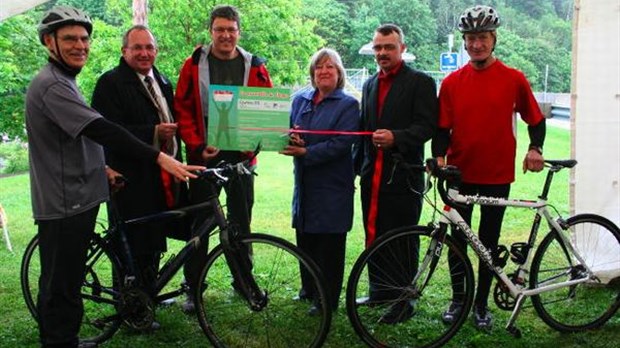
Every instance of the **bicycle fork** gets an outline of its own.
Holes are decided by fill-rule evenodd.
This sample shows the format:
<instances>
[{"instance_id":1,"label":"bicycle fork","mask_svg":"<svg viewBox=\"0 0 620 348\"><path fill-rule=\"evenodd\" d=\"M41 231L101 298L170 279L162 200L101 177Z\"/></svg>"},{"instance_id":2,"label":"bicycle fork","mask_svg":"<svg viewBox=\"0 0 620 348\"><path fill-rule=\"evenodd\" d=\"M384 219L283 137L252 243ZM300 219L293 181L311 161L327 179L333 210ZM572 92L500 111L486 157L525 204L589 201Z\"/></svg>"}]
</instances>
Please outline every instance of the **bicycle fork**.
<instances>
[{"instance_id":1,"label":"bicycle fork","mask_svg":"<svg viewBox=\"0 0 620 348\"><path fill-rule=\"evenodd\" d=\"M229 225L225 228L231 229L231 231L222 231L221 236L221 242L223 249L224 255L233 277L233 286L234 290L241 294L247 301L252 311L260 311L267 306L268 301L268 297L266 293L260 289L252 274L251 250L235 239L238 234L233 225ZM233 236L231 241L229 236Z\"/></svg>"}]
</instances>

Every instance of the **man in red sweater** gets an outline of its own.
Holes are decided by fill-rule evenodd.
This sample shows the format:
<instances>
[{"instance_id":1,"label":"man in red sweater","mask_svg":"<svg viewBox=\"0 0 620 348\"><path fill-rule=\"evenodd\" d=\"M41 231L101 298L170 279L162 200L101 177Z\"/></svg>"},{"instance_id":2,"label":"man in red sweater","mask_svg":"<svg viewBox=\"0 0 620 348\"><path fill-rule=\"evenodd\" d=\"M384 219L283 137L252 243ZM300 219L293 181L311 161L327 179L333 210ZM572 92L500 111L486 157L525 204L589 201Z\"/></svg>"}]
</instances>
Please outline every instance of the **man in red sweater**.
<instances>
[{"instance_id":1,"label":"man in red sweater","mask_svg":"<svg viewBox=\"0 0 620 348\"><path fill-rule=\"evenodd\" d=\"M215 7L211 14L209 27L212 41L209 45L197 47L192 54L183 64L177 86L174 103L178 124L178 130L186 146L188 163L198 163L211 167L223 160L234 163L246 159L248 154L240 151L221 151L207 144L209 90L210 84L261 87L272 87L272 82L263 60L246 51L237 45L240 35L240 18L237 10L234 6L222 5ZM244 176L243 192L229 192L233 190L226 189L228 213L231 220L238 223L242 231L249 233L249 223L254 197L254 180L252 176ZM190 202L198 203L203 201L216 189L200 179L190 182ZM189 260L185 267L185 278L191 292L195 289L200 265L205 263L199 260L207 256L204 252ZM188 301L182 306L186 312L194 311L194 302L192 296L188 296ZM197 222L201 221L206 217L198 215ZM213 158L214 152L220 152Z\"/></svg>"},{"instance_id":2,"label":"man in red sweater","mask_svg":"<svg viewBox=\"0 0 620 348\"><path fill-rule=\"evenodd\" d=\"M516 135L516 112L527 123L530 141L529 149L523 162L523 171L541 171L544 166L542 151L545 135L545 120L532 93L531 89L523 73L504 64L493 55L496 42L496 30L500 25L500 18L493 8L486 6L476 6L466 10L461 16L458 26L463 35L465 48L470 56L470 63L443 79L439 95L439 128L432 144L432 150L440 165L448 163L459 168L462 173L461 194L508 198L511 184L515 177ZM497 248L505 207L481 206L479 237L485 247L494 253ZM474 324L481 329L489 329L492 324L492 318L488 310L487 303L492 277L491 271L484 266L479 268L478 283L474 305ZM462 310L462 299L458 296L464 292L457 284L463 284L459 265L452 265L453 301L441 318L446 322L453 321L456 313ZM471 222L472 206L457 210L467 222ZM453 227L453 234L461 245L465 247L465 236Z\"/></svg>"}]
</instances>

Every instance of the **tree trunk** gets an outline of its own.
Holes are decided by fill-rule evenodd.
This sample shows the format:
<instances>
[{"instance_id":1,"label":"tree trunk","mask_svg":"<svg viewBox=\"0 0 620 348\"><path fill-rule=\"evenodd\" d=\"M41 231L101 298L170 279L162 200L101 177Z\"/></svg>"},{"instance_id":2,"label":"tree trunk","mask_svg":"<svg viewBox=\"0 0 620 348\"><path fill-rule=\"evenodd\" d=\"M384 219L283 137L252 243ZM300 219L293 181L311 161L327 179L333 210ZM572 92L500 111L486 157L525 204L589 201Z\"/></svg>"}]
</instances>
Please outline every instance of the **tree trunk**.
<instances>
[{"instance_id":1,"label":"tree trunk","mask_svg":"<svg viewBox=\"0 0 620 348\"><path fill-rule=\"evenodd\" d=\"M133 0L133 24L136 25L147 25L147 6L148 0Z\"/></svg>"}]
</instances>

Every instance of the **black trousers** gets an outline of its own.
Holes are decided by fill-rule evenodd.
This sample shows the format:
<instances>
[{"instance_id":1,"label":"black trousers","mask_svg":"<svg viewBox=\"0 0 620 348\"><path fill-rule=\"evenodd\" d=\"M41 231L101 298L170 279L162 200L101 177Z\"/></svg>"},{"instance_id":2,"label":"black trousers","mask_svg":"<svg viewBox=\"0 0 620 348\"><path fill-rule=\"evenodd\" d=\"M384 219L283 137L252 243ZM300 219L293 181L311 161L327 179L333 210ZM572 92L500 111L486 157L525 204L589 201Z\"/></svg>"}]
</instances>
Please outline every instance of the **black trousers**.
<instances>
[{"instance_id":1,"label":"black trousers","mask_svg":"<svg viewBox=\"0 0 620 348\"><path fill-rule=\"evenodd\" d=\"M83 314L83 304L80 295L80 290L84 274L86 257L88 245L93 233L99 205L87 211L67 218L51 220L41 220L37 221L38 226L41 273L39 280L39 292L37 300L37 308L39 316L39 326L40 340L43 347L76 347L78 343L78 335Z\"/></svg>"},{"instance_id":2,"label":"black trousers","mask_svg":"<svg viewBox=\"0 0 620 348\"><path fill-rule=\"evenodd\" d=\"M419 255L419 238L413 237L409 241L385 248L374 254L370 261L368 270L370 291L369 296L372 301L392 300L400 297L402 287L407 285L413 278L417 270ZM422 206L421 196L408 192L404 194L379 193L376 223L376 239L390 231L397 228L418 224ZM368 220L368 213L370 209L370 190L362 190L361 194L364 226L367 234Z\"/></svg>"},{"instance_id":3,"label":"black trousers","mask_svg":"<svg viewBox=\"0 0 620 348\"><path fill-rule=\"evenodd\" d=\"M346 241L347 233L304 233L298 230L296 232L296 240L297 246L307 254L317 265L328 285L328 297L330 305L333 310L337 309L342 288L344 274ZM302 288L300 291L300 297L305 297L309 299L314 299L314 289L312 286L312 279L306 268L300 265L300 269Z\"/></svg>"},{"instance_id":4,"label":"black trousers","mask_svg":"<svg viewBox=\"0 0 620 348\"><path fill-rule=\"evenodd\" d=\"M478 237L482 243L491 253L495 258L505 210L506 207L492 206L480 206L480 221L478 231ZM460 193L464 195L478 195L490 197L508 198L510 191L510 184L488 185L462 183L460 187ZM479 261L478 278L478 282L474 304L479 307L487 306L488 298L492 281L493 273L486 265ZM461 303L464 290L463 285L463 266L461 262L456 262L455 258L450 257L450 262L453 293L453 299ZM456 241L456 243L466 250L466 238L461 231L452 226L452 234ZM473 206L466 206L468 207L456 209L467 223L471 226Z\"/></svg>"},{"instance_id":5,"label":"black trousers","mask_svg":"<svg viewBox=\"0 0 620 348\"><path fill-rule=\"evenodd\" d=\"M228 218L231 223L237 225L241 234L246 235L250 234L250 225L252 209L254 201L254 177L251 175L243 175L236 178L242 182L238 184L232 182L224 187L226 194L226 203ZM204 242L200 249L193 253L184 266L184 276L187 284L191 290L195 289L203 266L205 265L208 253L208 239L205 238ZM215 194L219 195L221 190L213 184L203 180L191 180L190 185L189 200L192 205L206 201L211 196ZM209 216L212 212L200 212L195 214L192 231L195 231Z\"/></svg>"}]
</instances>

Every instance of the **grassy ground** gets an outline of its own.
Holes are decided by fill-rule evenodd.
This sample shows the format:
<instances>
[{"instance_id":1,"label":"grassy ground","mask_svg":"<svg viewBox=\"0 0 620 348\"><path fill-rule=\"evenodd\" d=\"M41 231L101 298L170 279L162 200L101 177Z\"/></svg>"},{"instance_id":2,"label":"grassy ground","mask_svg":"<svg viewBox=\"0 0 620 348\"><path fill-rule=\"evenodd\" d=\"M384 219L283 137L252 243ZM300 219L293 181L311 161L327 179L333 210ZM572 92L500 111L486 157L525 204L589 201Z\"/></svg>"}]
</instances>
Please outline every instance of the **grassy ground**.
<instances>
[{"instance_id":1,"label":"grassy ground","mask_svg":"<svg viewBox=\"0 0 620 348\"><path fill-rule=\"evenodd\" d=\"M23 250L36 231L31 218L28 174L0 178L0 202L8 213L10 234L14 250L12 255L0 244L0 318L5 318L0 326L0 347L37 347L37 331L35 323L26 310L22 297L19 282L19 269ZM506 333L503 327L510 313L502 311L491 305L496 321L495 327L489 334L476 331L469 320L447 347L488 347L492 346L513 347L617 347L620 341L620 314L616 316L600 330L577 334L561 334L547 327L535 314L533 308L527 307L516 322L523 332L523 338L515 339ZM290 159L273 153L264 153L260 155L259 172L256 183L256 200L253 227L255 231L271 233L292 240L294 233L290 226L290 204L292 184L292 168ZM184 315L176 305L158 310L157 317L163 328L153 334L137 335L122 330L103 346L105 347L167 347L173 345L185 347L201 347L209 345L194 317ZM335 316L325 347L359 347L363 346L351 328L344 309L344 291L340 307ZM526 240L532 216L530 210L508 210L500 243L509 245L513 242ZM544 156L551 159L564 159L569 157L569 131L549 126ZM544 174L529 174L523 175L519 174L510 196L517 198L536 198L544 181ZM355 223L347 242L347 274L363 247L364 233L360 223L361 212L358 205L356 209ZM565 215L568 211L568 171L555 178L550 200ZM521 149L527 142L525 128L519 128ZM430 209L426 204L421 223L427 223L430 218ZM178 249L180 244L172 242L171 251ZM524 155L521 151L517 156L519 163Z\"/></svg>"}]
</instances>

